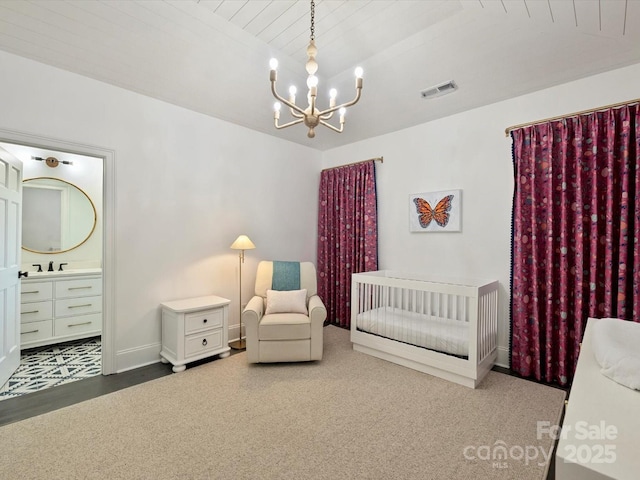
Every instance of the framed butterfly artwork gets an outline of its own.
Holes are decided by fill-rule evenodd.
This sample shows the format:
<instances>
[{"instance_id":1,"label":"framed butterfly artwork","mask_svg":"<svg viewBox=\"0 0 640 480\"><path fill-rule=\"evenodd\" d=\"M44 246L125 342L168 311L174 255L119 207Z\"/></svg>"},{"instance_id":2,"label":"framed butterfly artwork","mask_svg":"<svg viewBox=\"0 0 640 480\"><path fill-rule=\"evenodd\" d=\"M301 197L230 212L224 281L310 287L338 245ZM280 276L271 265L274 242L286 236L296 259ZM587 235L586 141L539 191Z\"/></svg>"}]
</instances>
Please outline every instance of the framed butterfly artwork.
<instances>
[{"instance_id":1,"label":"framed butterfly artwork","mask_svg":"<svg viewBox=\"0 0 640 480\"><path fill-rule=\"evenodd\" d=\"M448 190L444 191L411 194L409 200L409 224L411 232L454 232L461 231L461 218L462 190Z\"/></svg>"}]
</instances>

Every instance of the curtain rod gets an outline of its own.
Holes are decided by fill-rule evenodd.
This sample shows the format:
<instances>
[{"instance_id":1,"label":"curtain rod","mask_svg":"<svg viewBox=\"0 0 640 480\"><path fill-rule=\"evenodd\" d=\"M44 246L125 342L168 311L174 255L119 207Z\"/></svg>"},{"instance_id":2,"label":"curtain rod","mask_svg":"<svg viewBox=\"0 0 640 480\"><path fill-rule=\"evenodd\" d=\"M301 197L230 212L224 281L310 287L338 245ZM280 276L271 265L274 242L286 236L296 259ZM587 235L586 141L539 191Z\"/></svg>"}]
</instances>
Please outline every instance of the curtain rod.
<instances>
[{"instance_id":1,"label":"curtain rod","mask_svg":"<svg viewBox=\"0 0 640 480\"><path fill-rule=\"evenodd\" d=\"M547 118L531 122L510 126L505 129L505 136L508 137L510 132L523 127L535 125L553 121L561 120L570 117L575 117L603 110L625 106L640 103L640 98L626 101L607 105L585 110L559 116Z\"/></svg>"},{"instance_id":2,"label":"curtain rod","mask_svg":"<svg viewBox=\"0 0 640 480\"><path fill-rule=\"evenodd\" d=\"M371 161L378 161L383 164L383 156L379 156L381 157L377 157L366 160L355 162L349 163L344 165L340 165L335 167L324 169L321 171L326 171L335 168L350 166Z\"/></svg>"}]
</instances>

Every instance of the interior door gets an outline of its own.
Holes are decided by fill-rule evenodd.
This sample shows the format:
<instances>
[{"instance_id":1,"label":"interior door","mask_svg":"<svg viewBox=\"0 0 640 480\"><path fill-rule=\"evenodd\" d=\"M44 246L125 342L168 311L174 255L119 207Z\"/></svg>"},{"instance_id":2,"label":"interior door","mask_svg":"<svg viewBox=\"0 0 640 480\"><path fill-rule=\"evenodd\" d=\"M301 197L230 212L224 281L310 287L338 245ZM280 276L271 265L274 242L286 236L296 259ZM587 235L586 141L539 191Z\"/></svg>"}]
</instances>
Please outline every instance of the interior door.
<instances>
[{"instance_id":1,"label":"interior door","mask_svg":"<svg viewBox=\"0 0 640 480\"><path fill-rule=\"evenodd\" d=\"M4 385L20 364L20 288L19 273L21 253L21 200L22 194L22 162L5 150L0 147L0 386Z\"/></svg>"}]
</instances>

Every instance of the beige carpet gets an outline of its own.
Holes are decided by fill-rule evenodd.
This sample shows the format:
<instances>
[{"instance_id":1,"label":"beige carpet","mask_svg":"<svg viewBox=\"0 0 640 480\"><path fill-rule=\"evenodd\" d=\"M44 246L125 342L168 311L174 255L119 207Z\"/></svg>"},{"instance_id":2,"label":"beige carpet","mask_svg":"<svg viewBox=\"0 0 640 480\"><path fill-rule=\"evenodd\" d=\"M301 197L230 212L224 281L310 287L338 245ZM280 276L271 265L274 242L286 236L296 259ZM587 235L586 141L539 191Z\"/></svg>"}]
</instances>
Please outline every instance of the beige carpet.
<instances>
[{"instance_id":1,"label":"beige carpet","mask_svg":"<svg viewBox=\"0 0 640 480\"><path fill-rule=\"evenodd\" d=\"M543 457L553 448L549 437L537 438L537 421L558 424L565 396L562 391L491 371L478 389L473 390L353 351L347 331L331 326L325 328L325 354L322 362L274 365L248 365L242 353L72 406L0 428L0 479L332 479L545 479L547 467ZM492 454L503 452L506 447L506 458L492 460Z\"/></svg>"}]
</instances>

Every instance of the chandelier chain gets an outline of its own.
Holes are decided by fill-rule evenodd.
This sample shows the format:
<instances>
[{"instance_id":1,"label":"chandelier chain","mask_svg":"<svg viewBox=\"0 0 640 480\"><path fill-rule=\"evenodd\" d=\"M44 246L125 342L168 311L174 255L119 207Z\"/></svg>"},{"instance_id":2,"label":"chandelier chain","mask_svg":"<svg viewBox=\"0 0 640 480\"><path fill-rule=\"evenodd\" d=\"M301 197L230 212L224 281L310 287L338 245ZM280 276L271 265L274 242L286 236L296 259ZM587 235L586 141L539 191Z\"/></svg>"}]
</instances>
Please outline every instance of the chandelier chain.
<instances>
[{"instance_id":1,"label":"chandelier chain","mask_svg":"<svg viewBox=\"0 0 640 480\"><path fill-rule=\"evenodd\" d=\"M310 39L313 40L315 39L315 27L314 23L315 13L315 4L313 0L311 2L311 7L310 11L311 13L310 34Z\"/></svg>"}]
</instances>

